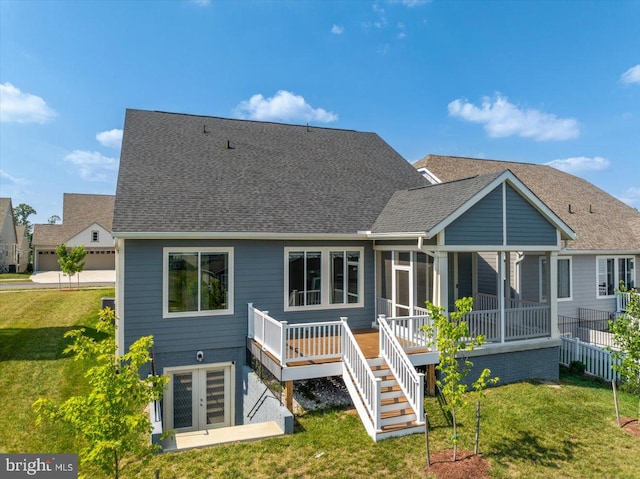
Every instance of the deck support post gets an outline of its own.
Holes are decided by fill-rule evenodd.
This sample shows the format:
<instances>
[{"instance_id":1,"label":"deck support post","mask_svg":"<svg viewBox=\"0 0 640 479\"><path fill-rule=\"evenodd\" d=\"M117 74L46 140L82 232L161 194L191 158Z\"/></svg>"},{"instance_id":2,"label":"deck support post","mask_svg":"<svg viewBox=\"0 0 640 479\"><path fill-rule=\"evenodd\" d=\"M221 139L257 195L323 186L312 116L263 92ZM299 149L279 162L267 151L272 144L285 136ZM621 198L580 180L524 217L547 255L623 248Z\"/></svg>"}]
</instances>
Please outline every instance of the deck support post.
<instances>
[{"instance_id":1,"label":"deck support post","mask_svg":"<svg viewBox=\"0 0 640 479\"><path fill-rule=\"evenodd\" d=\"M291 380L287 380L289 381L285 381L285 405L288 410L292 412L293 412L293 381Z\"/></svg>"},{"instance_id":2,"label":"deck support post","mask_svg":"<svg viewBox=\"0 0 640 479\"><path fill-rule=\"evenodd\" d=\"M431 364L427 366L427 381L428 395L432 397L436 396L436 382L435 365Z\"/></svg>"}]
</instances>

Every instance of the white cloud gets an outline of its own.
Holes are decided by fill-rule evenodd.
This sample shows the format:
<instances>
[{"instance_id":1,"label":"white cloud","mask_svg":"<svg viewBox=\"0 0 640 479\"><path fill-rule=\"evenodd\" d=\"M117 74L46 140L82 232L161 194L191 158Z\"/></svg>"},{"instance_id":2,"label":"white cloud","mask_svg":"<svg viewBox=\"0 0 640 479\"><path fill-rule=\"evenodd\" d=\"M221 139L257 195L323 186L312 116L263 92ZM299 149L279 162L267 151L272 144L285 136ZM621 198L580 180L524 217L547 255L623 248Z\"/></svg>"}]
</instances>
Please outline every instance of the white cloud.
<instances>
[{"instance_id":1,"label":"white cloud","mask_svg":"<svg viewBox=\"0 0 640 479\"><path fill-rule=\"evenodd\" d=\"M335 35L341 35L344 31L344 27L336 24L334 24L331 29L331 33Z\"/></svg>"},{"instance_id":2,"label":"white cloud","mask_svg":"<svg viewBox=\"0 0 640 479\"><path fill-rule=\"evenodd\" d=\"M122 129L114 129L110 130L101 132L96 135L96 139L104 146L116 149L120 149L122 141L123 131Z\"/></svg>"},{"instance_id":3,"label":"white cloud","mask_svg":"<svg viewBox=\"0 0 640 479\"><path fill-rule=\"evenodd\" d=\"M640 64L636 65L636 66L629 68L626 72L621 75L620 82L629 84L634 83L640 84Z\"/></svg>"},{"instance_id":4,"label":"white cloud","mask_svg":"<svg viewBox=\"0 0 640 479\"><path fill-rule=\"evenodd\" d=\"M21 178L14 177L5 171L1 169L0 170L0 178L1 180L5 180L5 183L19 185L25 185L30 183L28 180Z\"/></svg>"},{"instance_id":5,"label":"white cloud","mask_svg":"<svg viewBox=\"0 0 640 479\"><path fill-rule=\"evenodd\" d=\"M328 123L338 120L338 115L320 108L313 108L305 101L304 97L295 94L285 90L280 90L272 98L266 98L259 94L254 95L248 100L243 101L235 108L235 114L241 118L246 118L255 120L272 121L285 121L292 122L299 121L306 122L315 121L323 123Z\"/></svg>"},{"instance_id":6,"label":"white cloud","mask_svg":"<svg viewBox=\"0 0 640 479\"><path fill-rule=\"evenodd\" d=\"M189 0L189 4L190 3L202 6L206 6L210 4L211 2L211 0Z\"/></svg>"},{"instance_id":7,"label":"white cloud","mask_svg":"<svg viewBox=\"0 0 640 479\"><path fill-rule=\"evenodd\" d=\"M558 159L545 163L545 164L565 172L574 174L583 172L596 171L607 169L611 163L608 159L601 157L583 157L574 157L563 159Z\"/></svg>"},{"instance_id":8,"label":"white cloud","mask_svg":"<svg viewBox=\"0 0 640 479\"><path fill-rule=\"evenodd\" d=\"M50 108L42 98L38 96L22 92L9 82L0 85L0 122L7 122L28 123L33 122L42 124L52 119L56 114L54 110Z\"/></svg>"},{"instance_id":9,"label":"white cloud","mask_svg":"<svg viewBox=\"0 0 640 479\"><path fill-rule=\"evenodd\" d=\"M432 0L388 0L390 4L391 3L399 3L407 7L412 8L414 7L423 5L430 2Z\"/></svg>"},{"instance_id":10,"label":"white cloud","mask_svg":"<svg viewBox=\"0 0 640 479\"><path fill-rule=\"evenodd\" d=\"M65 161L77 167L80 177L88 181L105 181L109 179L109 173L117 170L118 166L118 160L114 158L106 157L100 153L81 150L74 150L64 158Z\"/></svg>"},{"instance_id":11,"label":"white cloud","mask_svg":"<svg viewBox=\"0 0 640 479\"><path fill-rule=\"evenodd\" d=\"M640 205L640 187L631 187L620 197L618 199L631 206Z\"/></svg>"},{"instance_id":12,"label":"white cloud","mask_svg":"<svg viewBox=\"0 0 640 479\"><path fill-rule=\"evenodd\" d=\"M575 138L579 136L579 128L576 118L559 118L555 115L532 109L522 109L509 102L507 98L498 94L494 100L488 97L483 98L481 108L465 100L457 99L449 103L448 107L449 115L471 122L484 124L485 129L490 137L497 138L516 135L541 141L564 140Z\"/></svg>"}]
</instances>

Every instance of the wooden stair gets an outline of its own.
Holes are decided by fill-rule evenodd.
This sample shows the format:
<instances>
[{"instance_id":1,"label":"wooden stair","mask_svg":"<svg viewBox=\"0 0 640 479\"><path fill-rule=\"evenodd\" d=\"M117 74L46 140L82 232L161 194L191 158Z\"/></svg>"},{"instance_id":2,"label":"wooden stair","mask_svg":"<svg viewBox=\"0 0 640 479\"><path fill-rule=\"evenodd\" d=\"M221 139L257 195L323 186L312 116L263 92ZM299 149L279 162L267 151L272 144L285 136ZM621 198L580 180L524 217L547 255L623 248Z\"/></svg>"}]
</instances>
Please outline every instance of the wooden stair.
<instances>
[{"instance_id":1,"label":"wooden stair","mask_svg":"<svg viewBox=\"0 0 640 479\"><path fill-rule=\"evenodd\" d=\"M381 387L381 426L380 430L376 432L376 441L391 437L424 432L425 428L425 424L417 421L417 416L409 404L396 379L385 360L382 358L375 358L367 360L375 376L382 380Z\"/></svg>"}]
</instances>

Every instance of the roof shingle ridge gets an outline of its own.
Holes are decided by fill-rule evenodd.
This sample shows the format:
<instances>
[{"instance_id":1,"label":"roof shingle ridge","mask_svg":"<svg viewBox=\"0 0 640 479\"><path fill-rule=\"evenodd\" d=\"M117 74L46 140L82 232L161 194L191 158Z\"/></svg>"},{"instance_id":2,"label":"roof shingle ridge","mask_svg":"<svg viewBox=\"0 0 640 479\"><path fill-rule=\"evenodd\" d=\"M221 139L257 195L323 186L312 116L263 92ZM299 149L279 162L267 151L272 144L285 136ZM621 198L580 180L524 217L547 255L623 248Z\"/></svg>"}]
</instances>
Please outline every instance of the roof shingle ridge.
<instances>
[{"instance_id":1,"label":"roof shingle ridge","mask_svg":"<svg viewBox=\"0 0 640 479\"><path fill-rule=\"evenodd\" d=\"M374 132L361 131L352 129L319 126L308 124L301 124L272 121L238 118L232 118L219 116L187 113L158 110L128 109L130 111L134 111L146 113L157 113L171 115L176 115L190 117L204 118L229 121L233 121L249 123L268 124L283 126L317 129L361 133L370 134Z\"/></svg>"}]
</instances>

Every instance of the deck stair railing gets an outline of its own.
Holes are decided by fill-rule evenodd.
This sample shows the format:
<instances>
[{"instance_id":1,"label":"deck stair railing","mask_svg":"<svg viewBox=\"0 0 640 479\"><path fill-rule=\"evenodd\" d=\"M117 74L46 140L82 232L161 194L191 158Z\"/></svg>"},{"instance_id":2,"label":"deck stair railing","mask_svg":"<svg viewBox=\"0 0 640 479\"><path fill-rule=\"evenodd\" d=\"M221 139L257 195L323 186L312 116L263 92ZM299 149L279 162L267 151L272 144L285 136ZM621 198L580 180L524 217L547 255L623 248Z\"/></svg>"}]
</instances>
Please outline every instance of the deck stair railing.
<instances>
[{"instance_id":1,"label":"deck stair railing","mask_svg":"<svg viewBox=\"0 0 640 479\"><path fill-rule=\"evenodd\" d=\"M348 373L350 379L355 386L372 424L365 424L365 426L371 426L373 430L368 432L373 433L381 429L381 386L382 380L376 377L367 361L344 317L342 321L344 330L343 332L344 344L343 364ZM364 422L364 416L360 414Z\"/></svg>"},{"instance_id":2,"label":"deck stair railing","mask_svg":"<svg viewBox=\"0 0 640 479\"><path fill-rule=\"evenodd\" d=\"M424 374L417 371L410 361L384 315L380 315L378 319L379 331L380 353L389 366L406 398L417 417L417 422L424 423Z\"/></svg>"}]
</instances>

